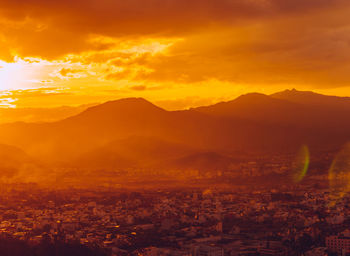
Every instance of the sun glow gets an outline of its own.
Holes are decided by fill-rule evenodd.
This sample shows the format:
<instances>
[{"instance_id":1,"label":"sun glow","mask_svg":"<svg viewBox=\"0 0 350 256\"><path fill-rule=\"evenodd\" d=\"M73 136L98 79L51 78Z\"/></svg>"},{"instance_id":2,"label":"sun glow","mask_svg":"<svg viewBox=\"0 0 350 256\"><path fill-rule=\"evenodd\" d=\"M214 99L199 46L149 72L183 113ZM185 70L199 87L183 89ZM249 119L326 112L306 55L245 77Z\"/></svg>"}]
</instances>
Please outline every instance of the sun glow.
<instances>
[{"instance_id":1,"label":"sun glow","mask_svg":"<svg viewBox=\"0 0 350 256\"><path fill-rule=\"evenodd\" d=\"M9 63L2 61L0 61L0 89L2 90L19 89L23 88L24 82L26 78L25 75L24 68L22 64L18 62Z\"/></svg>"},{"instance_id":2,"label":"sun glow","mask_svg":"<svg viewBox=\"0 0 350 256\"><path fill-rule=\"evenodd\" d=\"M15 57L13 62L7 62L0 60L0 90L5 91L40 88L47 85L50 81L50 74L59 66L63 64L59 62L51 62L40 59L34 58L25 58Z\"/></svg>"}]
</instances>

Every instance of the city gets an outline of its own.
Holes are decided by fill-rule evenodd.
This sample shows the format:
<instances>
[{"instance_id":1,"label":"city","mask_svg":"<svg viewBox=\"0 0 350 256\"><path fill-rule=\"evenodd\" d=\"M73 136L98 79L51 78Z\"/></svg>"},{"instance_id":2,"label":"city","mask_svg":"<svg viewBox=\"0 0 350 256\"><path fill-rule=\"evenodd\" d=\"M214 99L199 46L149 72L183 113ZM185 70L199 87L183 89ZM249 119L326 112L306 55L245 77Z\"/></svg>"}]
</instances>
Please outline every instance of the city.
<instances>
[{"instance_id":1,"label":"city","mask_svg":"<svg viewBox=\"0 0 350 256\"><path fill-rule=\"evenodd\" d=\"M110 187L95 189L68 189L53 190L41 188L34 184L22 184L2 186L1 192L0 229L1 235L8 235L32 244L41 243L43 239L51 241L77 242L92 247L103 248L104 255L287 255L340 255L350 249L349 212L349 197L340 198L335 205L331 205L332 197L328 186L292 183L273 188L232 185L225 188L214 186L193 189L187 188L151 189L140 190L128 189L115 189Z\"/></svg>"}]
</instances>

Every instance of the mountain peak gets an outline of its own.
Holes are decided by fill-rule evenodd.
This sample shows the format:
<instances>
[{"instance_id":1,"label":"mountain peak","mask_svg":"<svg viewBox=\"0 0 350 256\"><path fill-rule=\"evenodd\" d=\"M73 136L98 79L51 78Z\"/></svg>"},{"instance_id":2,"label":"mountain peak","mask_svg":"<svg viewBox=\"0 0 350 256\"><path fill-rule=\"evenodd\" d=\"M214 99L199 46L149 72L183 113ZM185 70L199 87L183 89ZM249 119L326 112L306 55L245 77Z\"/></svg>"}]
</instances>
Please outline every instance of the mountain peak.
<instances>
[{"instance_id":1,"label":"mountain peak","mask_svg":"<svg viewBox=\"0 0 350 256\"><path fill-rule=\"evenodd\" d=\"M106 102L102 104L89 108L85 111L86 113L99 112L101 111L105 113L111 111L111 112L118 111L132 112L137 111L147 112L148 111L166 111L161 108L157 106L143 98L139 98L133 97L135 98L125 98Z\"/></svg>"},{"instance_id":2,"label":"mountain peak","mask_svg":"<svg viewBox=\"0 0 350 256\"><path fill-rule=\"evenodd\" d=\"M295 89L291 89L293 90L286 90L272 94L269 96L276 99L285 100L295 103L306 105L323 106L343 108L349 108L350 102L350 98L348 97L342 97L325 95L317 93L310 91L299 91Z\"/></svg>"},{"instance_id":3,"label":"mountain peak","mask_svg":"<svg viewBox=\"0 0 350 256\"><path fill-rule=\"evenodd\" d=\"M139 97L130 97L128 98L124 98L116 100L108 101L100 105L100 106L113 105L129 105L127 104L134 105L140 105L144 106L149 105L147 106L152 106L157 107L152 103L143 98Z\"/></svg>"},{"instance_id":4,"label":"mountain peak","mask_svg":"<svg viewBox=\"0 0 350 256\"><path fill-rule=\"evenodd\" d=\"M250 93L244 94L240 96L233 100L232 101L232 102L237 101L235 102L239 101L243 101L258 100L265 100L270 98L269 96L261 93L252 92L254 93Z\"/></svg>"},{"instance_id":5,"label":"mountain peak","mask_svg":"<svg viewBox=\"0 0 350 256\"><path fill-rule=\"evenodd\" d=\"M161 114L167 111L142 98L124 98L120 99L106 102L89 108L77 115L71 117L65 120L85 120L85 121L89 120L95 122L101 122L101 120L110 120L117 116L119 119L124 118L140 117L141 116L147 117L156 115Z\"/></svg>"},{"instance_id":6,"label":"mountain peak","mask_svg":"<svg viewBox=\"0 0 350 256\"><path fill-rule=\"evenodd\" d=\"M211 106L197 108L196 110L203 113L210 114L218 116L243 119L263 121L269 117L272 122L278 122L275 120L283 120L285 113L295 112L299 107L298 105L290 102L259 93L249 93L227 102L221 102Z\"/></svg>"},{"instance_id":7,"label":"mountain peak","mask_svg":"<svg viewBox=\"0 0 350 256\"><path fill-rule=\"evenodd\" d=\"M276 98L276 96L300 96L302 95L307 96L311 96L311 95L315 96L316 95L323 96L325 95L314 93L316 92L308 91L301 91L294 88L292 89L287 89L283 91L282 91L269 95Z\"/></svg>"}]
</instances>

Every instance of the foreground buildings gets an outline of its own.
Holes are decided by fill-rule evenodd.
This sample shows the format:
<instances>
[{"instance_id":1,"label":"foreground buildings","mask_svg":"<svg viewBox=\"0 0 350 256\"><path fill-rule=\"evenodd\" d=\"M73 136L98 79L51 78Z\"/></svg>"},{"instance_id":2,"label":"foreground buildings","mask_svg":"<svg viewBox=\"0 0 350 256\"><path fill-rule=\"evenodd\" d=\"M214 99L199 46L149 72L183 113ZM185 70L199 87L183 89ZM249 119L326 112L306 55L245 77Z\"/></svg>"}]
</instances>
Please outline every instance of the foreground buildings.
<instances>
[{"instance_id":1,"label":"foreground buildings","mask_svg":"<svg viewBox=\"0 0 350 256\"><path fill-rule=\"evenodd\" d=\"M237 186L230 188L177 189L136 191L107 189L83 190L70 189L60 190L45 190L34 187L30 188L18 186L10 189L2 189L0 204L0 233L9 234L30 243L39 243L43 238L52 240L77 241L83 244L97 245L103 248L111 255L209 255L214 256L237 255L344 255L350 252L350 234L348 230L350 224L348 198L341 198L334 207L329 206L329 189L316 188L312 185L300 185L282 186L278 189L253 188L248 186Z\"/></svg>"}]
</instances>

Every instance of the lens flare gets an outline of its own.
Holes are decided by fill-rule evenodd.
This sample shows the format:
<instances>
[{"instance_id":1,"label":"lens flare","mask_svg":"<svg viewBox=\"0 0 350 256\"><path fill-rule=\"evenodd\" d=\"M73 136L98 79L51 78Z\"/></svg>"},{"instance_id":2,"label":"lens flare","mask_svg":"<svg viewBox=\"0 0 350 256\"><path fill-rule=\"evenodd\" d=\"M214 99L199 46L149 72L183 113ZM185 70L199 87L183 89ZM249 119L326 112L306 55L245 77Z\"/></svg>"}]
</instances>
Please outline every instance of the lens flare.
<instances>
[{"instance_id":1,"label":"lens flare","mask_svg":"<svg viewBox=\"0 0 350 256\"><path fill-rule=\"evenodd\" d=\"M307 173L310 161L310 155L308 147L305 145L303 145L299 151L295 160L293 163L292 167L293 173L293 178L294 182L301 182Z\"/></svg>"},{"instance_id":2,"label":"lens flare","mask_svg":"<svg viewBox=\"0 0 350 256\"><path fill-rule=\"evenodd\" d=\"M329 170L329 175L330 197L330 203L329 201L330 206L333 206L341 199L350 191L350 143L347 143L334 159L331 166Z\"/></svg>"}]
</instances>

